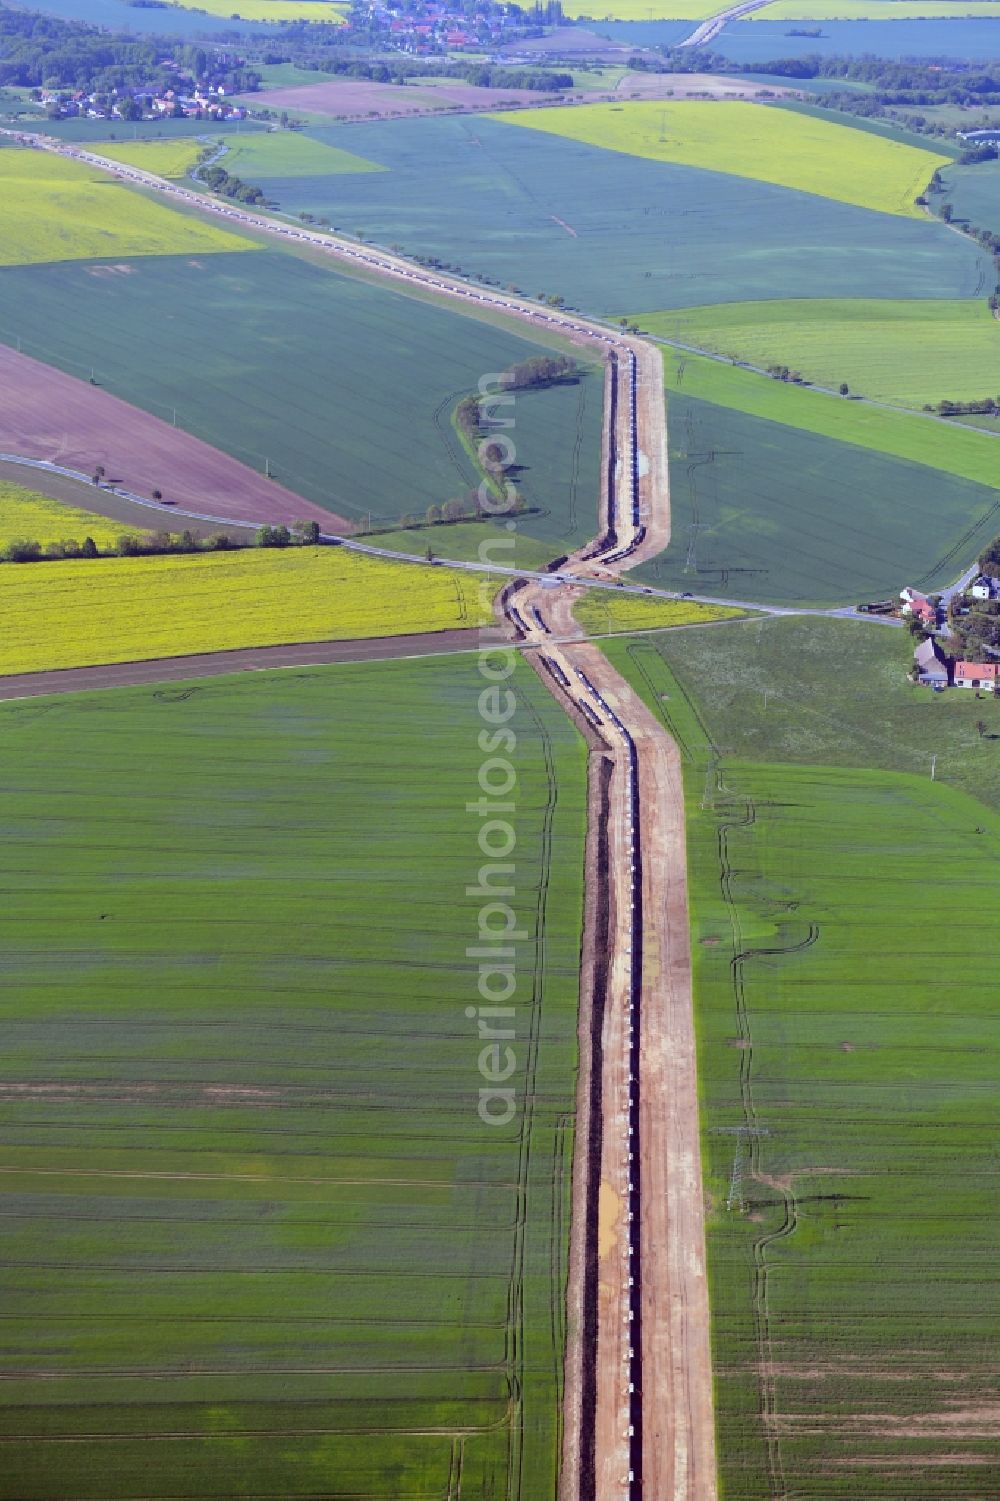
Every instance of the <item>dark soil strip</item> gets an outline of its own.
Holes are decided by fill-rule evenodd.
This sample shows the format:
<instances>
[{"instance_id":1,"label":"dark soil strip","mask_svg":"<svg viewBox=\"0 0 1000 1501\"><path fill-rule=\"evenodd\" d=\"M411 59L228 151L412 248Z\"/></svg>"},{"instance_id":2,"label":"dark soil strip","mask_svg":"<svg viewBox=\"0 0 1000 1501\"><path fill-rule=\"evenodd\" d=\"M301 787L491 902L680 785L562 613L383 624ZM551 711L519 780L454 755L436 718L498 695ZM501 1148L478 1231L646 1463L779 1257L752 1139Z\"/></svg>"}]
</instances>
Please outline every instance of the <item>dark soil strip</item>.
<instances>
[{"instance_id":1,"label":"dark soil strip","mask_svg":"<svg viewBox=\"0 0 1000 1501\"><path fill-rule=\"evenodd\" d=\"M0 700L187 679L271 668L316 666L443 654L477 650L480 632L476 628L397 636L241 649L196 655L48 671L0 677Z\"/></svg>"}]
</instances>

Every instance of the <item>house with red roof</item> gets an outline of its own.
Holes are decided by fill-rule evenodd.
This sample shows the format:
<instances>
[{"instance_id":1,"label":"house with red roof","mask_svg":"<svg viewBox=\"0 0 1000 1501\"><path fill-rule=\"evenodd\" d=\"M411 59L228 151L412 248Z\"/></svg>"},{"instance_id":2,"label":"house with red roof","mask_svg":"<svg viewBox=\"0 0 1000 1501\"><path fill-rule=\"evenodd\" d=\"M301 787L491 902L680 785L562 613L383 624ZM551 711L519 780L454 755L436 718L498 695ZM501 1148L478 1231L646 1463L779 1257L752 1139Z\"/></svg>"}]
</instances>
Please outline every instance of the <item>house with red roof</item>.
<instances>
[{"instance_id":1,"label":"house with red roof","mask_svg":"<svg viewBox=\"0 0 1000 1501\"><path fill-rule=\"evenodd\" d=\"M956 662L954 669L954 686L963 687L995 692L1000 678L1000 663Z\"/></svg>"}]
</instances>

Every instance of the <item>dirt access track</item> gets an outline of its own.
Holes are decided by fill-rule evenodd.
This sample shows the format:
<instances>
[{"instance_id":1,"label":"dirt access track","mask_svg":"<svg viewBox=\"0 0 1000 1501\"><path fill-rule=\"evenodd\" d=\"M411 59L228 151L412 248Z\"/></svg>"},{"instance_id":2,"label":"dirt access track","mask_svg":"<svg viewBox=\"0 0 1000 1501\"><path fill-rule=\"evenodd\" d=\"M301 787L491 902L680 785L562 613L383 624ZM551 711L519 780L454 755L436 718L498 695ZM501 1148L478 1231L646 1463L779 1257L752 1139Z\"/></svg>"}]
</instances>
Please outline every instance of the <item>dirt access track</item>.
<instances>
[{"instance_id":1,"label":"dirt access track","mask_svg":"<svg viewBox=\"0 0 1000 1501\"><path fill-rule=\"evenodd\" d=\"M353 530L349 522L311 503L204 442L75 377L0 345L0 451L47 461L89 474L103 464L107 480L148 497L158 488L167 501L185 509L213 514L247 524L290 523L298 519L315 520L328 532ZM163 506L161 526L172 529L170 504ZM143 524L155 529L159 512L152 509ZM31 487L31 471L26 467L18 482Z\"/></svg>"}]
</instances>

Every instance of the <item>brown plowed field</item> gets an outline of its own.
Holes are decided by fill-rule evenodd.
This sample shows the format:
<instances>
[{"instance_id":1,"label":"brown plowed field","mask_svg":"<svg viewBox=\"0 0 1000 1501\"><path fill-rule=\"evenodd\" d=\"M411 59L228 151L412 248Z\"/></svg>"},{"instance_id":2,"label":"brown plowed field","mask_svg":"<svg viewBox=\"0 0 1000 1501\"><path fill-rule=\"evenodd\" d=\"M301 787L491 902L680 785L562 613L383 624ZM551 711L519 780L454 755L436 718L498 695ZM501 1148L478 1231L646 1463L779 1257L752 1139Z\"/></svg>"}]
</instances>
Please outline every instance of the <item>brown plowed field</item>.
<instances>
[{"instance_id":1,"label":"brown plowed field","mask_svg":"<svg viewBox=\"0 0 1000 1501\"><path fill-rule=\"evenodd\" d=\"M468 111L487 111L512 104L549 104L561 102L559 95L544 95L532 90L482 88L466 84L418 85L401 86L357 80L340 80L278 89L267 93L267 105L273 109L294 109L337 117L381 117L435 113L446 109Z\"/></svg>"},{"instance_id":2,"label":"brown plowed field","mask_svg":"<svg viewBox=\"0 0 1000 1501\"><path fill-rule=\"evenodd\" d=\"M99 389L9 348L0 345L0 451L56 462L86 473L104 464L108 479L145 496L157 488L178 507L248 523L290 523L297 519L313 519L329 532L350 532L350 523L295 494L211 446ZM162 525L169 528L172 506L165 505ZM158 515L150 511L147 524L156 527ZM19 482L30 486L30 471Z\"/></svg>"},{"instance_id":3,"label":"brown plowed field","mask_svg":"<svg viewBox=\"0 0 1000 1501\"><path fill-rule=\"evenodd\" d=\"M381 638L296 644L264 648L252 648L144 661L65 669L0 677L0 700L200 678L243 671L314 666L423 656L477 650L481 633L475 628Z\"/></svg>"}]
</instances>

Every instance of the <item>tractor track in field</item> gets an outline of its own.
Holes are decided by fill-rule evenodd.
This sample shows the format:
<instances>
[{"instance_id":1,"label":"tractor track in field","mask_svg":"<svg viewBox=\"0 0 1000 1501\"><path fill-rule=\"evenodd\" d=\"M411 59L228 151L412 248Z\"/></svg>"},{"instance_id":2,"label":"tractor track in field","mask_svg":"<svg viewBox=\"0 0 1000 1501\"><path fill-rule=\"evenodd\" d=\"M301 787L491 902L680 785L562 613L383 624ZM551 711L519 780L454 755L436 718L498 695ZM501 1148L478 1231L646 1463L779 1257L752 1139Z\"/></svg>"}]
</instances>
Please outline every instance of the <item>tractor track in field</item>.
<instances>
[{"instance_id":1,"label":"tractor track in field","mask_svg":"<svg viewBox=\"0 0 1000 1501\"><path fill-rule=\"evenodd\" d=\"M501 593L501 608L516 642L553 696L570 713L590 744L591 805L602 820L587 848L598 855L599 870L588 869L582 988L590 1003L581 1011L581 1057L591 1069L579 1079L578 1119L588 1122L574 1148L569 1307L584 1310L584 1331L567 1348L565 1436L560 1493L562 1501L715 1501L717 1490L687 897L684 804L679 752L662 724L592 642L581 639L571 611L581 588L610 581L659 553L669 541L670 523L662 360L656 347L591 321L429 271L393 254L290 224L202 194L51 137L4 131L26 145L82 161L124 181L247 229L325 252L332 259L414 291L460 302L470 312L500 313L600 354L607 364L601 537L571 559L578 582L560 575L517 579ZM520 1357L524 1347L517 1247L509 1317ZM509 1481L518 1482L519 1404L515 1401ZM183 675L198 673L193 659L185 659Z\"/></svg>"}]
</instances>

